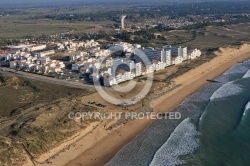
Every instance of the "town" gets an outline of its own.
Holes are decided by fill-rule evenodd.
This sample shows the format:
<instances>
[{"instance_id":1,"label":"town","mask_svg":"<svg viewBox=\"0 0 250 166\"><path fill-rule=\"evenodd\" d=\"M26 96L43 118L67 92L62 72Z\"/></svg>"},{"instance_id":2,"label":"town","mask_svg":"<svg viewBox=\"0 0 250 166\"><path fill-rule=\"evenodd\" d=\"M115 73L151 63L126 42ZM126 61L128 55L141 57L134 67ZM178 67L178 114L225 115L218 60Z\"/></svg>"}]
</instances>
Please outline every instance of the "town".
<instances>
[{"instance_id":1,"label":"town","mask_svg":"<svg viewBox=\"0 0 250 166\"><path fill-rule=\"evenodd\" d=\"M100 44L93 40L89 40L85 41L67 41L55 43L39 44L26 44L14 46L9 46L9 50L1 51L0 56L0 61L6 61L8 68L50 76L60 79L64 79L70 81L82 82L88 84L90 84L96 81L100 81L102 85L108 87L145 75L164 69L169 66L176 65L188 60L201 56L201 51L197 49L188 49L187 47L177 46L172 46L168 45L159 50L152 48L145 48L138 44L133 44L122 42L120 42L109 44L107 48L101 48ZM55 60L51 58L58 50L67 50L71 54L66 61L59 60ZM52 44L54 49L46 50L47 46ZM80 47L82 51L77 51Z\"/></svg>"}]
</instances>

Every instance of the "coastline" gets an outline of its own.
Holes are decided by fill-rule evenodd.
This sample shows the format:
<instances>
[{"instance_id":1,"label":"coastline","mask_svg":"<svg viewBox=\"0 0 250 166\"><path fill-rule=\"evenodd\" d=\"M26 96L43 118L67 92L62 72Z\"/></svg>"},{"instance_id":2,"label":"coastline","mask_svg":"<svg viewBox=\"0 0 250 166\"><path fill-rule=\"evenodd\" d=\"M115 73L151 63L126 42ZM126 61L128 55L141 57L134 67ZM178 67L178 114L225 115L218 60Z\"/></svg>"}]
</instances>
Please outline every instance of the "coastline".
<instances>
[{"instance_id":1,"label":"coastline","mask_svg":"<svg viewBox=\"0 0 250 166\"><path fill-rule=\"evenodd\" d=\"M243 61L250 59L250 44L243 44L240 49L234 48L221 48L219 52L214 52L217 56L210 61L205 63L198 67L189 71L181 76L174 79L176 84L182 84L182 86L159 98L155 100L151 103L151 107L158 111L164 111L168 110L169 111L174 108L187 98L198 90L208 82L207 80L212 80L221 75L227 70L236 64ZM166 110L166 102L170 100L168 99L171 98L171 104L169 102Z\"/></svg>"},{"instance_id":2,"label":"coastline","mask_svg":"<svg viewBox=\"0 0 250 166\"><path fill-rule=\"evenodd\" d=\"M207 62L172 80L177 84L181 84L183 85L166 94L158 98L151 103L151 107L152 107L154 111L166 112L170 111L177 106L186 99L186 98L194 93L207 83L207 80L212 80L239 62L241 62L250 58L250 44L243 44L240 49L236 48L221 48L221 52L216 52L217 57L213 58L210 62ZM61 165L70 166L78 165L80 162L82 166L96 165L103 165L109 161L120 149L132 140L139 134L149 125L155 120L143 119L141 120L133 120L113 131L108 132L101 128L96 131L93 135L86 138L84 144L90 144L88 148L82 150L82 153L79 152L69 151L53 159L53 165L57 165L56 163L62 162ZM69 154L72 154L68 158L64 158ZM94 138L97 141L93 141ZM73 156L78 156L76 158Z\"/></svg>"}]
</instances>

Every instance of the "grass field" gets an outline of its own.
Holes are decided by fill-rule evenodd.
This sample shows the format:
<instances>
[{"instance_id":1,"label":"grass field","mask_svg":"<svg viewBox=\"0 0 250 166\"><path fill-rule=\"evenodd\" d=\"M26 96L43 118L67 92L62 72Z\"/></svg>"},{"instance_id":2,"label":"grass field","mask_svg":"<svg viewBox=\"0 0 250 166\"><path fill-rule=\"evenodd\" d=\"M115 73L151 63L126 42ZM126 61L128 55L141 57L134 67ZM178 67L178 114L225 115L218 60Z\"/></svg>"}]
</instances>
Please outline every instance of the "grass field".
<instances>
[{"instance_id":1,"label":"grass field","mask_svg":"<svg viewBox=\"0 0 250 166\"><path fill-rule=\"evenodd\" d=\"M195 48L199 48L203 49L220 47L223 46L230 45L245 41L249 41L250 39L250 23L243 23L245 24L229 25L222 27L214 26L210 26L196 31L197 34L195 39L189 42L185 43L184 44L184 45Z\"/></svg>"},{"instance_id":2,"label":"grass field","mask_svg":"<svg viewBox=\"0 0 250 166\"><path fill-rule=\"evenodd\" d=\"M4 16L0 17L0 38L15 38L31 36L36 37L44 35L48 36L49 35L57 34L70 31L74 31L74 33L91 32L96 32L100 30L111 30L104 26L115 23L112 21L100 21L96 22L80 21L65 21L46 19L30 19L31 16L34 17L44 14L54 13L57 11L50 9L46 9L42 10L42 9L37 10L27 9L23 15L16 15ZM68 9L65 14L70 12ZM82 12L86 12L84 9ZM90 10L89 8L87 11Z\"/></svg>"},{"instance_id":3,"label":"grass field","mask_svg":"<svg viewBox=\"0 0 250 166\"><path fill-rule=\"evenodd\" d=\"M214 48L233 44L244 41L249 41L250 39L250 23L244 23L235 25L219 26L209 26L204 28L192 30L191 31L185 30L178 30L166 31L155 33L155 35L165 36L166 40L156 39L150 41L150 44L155 47L160 48L164 45L182 45L187 46L191 48L197 48L205 50L209 48Z\"/></svg>"},{"instance_id":4,"label":"grass field","mask_svg":"<svg viewBox=\"0 0 250 166\"><path fill-rule=\"evenodd\" d=\"M35 37L45 35L51 35L70 31L79 32L85 32L86 30L95 29L95 24L93 24L82 22L73 23L50 20L42 19L44 20L22 20L20 17L19 19L15 17L15 18L10 19L5 17L0 17L0 37L3 38L12 38L29 36L33 36ZM13 17L15 16L11 16L9 17Z\"/></svg>"}]
</instances>

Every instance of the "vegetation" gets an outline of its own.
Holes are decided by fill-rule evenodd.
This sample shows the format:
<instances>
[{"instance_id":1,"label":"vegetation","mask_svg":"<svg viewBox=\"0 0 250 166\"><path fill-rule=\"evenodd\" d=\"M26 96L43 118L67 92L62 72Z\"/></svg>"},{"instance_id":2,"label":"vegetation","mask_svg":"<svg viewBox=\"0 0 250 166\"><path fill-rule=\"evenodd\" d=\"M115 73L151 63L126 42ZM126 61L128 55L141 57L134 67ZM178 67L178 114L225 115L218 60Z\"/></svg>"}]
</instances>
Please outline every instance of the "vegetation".
<instances>
[{"instance_id":1,"label":"vegetation","mask_svg":"<svg viewBox=\"0 0 250 166\"><path fill-rule=\"evenodd\" d=\"M82 96L88 95L92 93L90 90L84 90L64 87L36 81L2 75L0 75L0 84L1 88L0 103L1 107L0 116L5 117L0 120L1 124L0 131L0 161L1 165L19 165L25 158L25 154L22 144L26 148L31 155L36 156L47 151L52 147L84 128L90 123L94 121L98 121L98 119L89 119L81 121L75 121L68 118L68 113L80 111L89 112L97 111L96 108L82 104L80 98Z\"/></svg>"},{"instance_id":2,"label":"vegetation","mask_svg":"<svg viewBox=\"0 0 250 166\"><path fill-rule=\"evenodd\" d=\"M222 1L218 2L215 2L204 2L189 4L191 3L185 4L175 4L148 6L143 7L137 6L128 8L124 11L120 10L113 10L104 12L100 11L95 13L82 13L60 14L47 14L40 16L34 17L30 17L30 19L39 19L44 18L56 20L80 21L100 21L111 20L119 23L120 18L119 16L123 14L127 14L127 19L133 22L139 22L146 18L157 18L168 15L173 18L181 17L194 14L195 15L201 15L218 14L217 19L221 18L225 14L248 13L250 9L250 1L231 1L230 3L226 1Z\"/></svg>"}]
</instances>

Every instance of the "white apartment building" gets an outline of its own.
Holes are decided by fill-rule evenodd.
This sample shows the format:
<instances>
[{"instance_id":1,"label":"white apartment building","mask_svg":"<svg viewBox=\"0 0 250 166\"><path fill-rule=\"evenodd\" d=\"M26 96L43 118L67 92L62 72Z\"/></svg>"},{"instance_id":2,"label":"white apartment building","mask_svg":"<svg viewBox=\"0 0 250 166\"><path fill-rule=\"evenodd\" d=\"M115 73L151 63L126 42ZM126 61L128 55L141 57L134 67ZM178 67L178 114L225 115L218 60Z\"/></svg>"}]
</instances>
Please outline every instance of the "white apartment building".
<instances>
[{"instance_id":1,"label":"white apartment building","mask_svg":"<svg viewBox=\"0 0 250 166\"><path fill-rule=\"evenodd\" d=\"M142 63L140 62L135 64L135 70L136 68L135 73L136 78L137 76L141 76L142 74Z\"/></svg>"},{"instance_id":2,"label":"white apartment building","mask_svg":"<svg viewBox=\"0 0 250 166\"><path fill-rule=\"evenodd\" d=\"M201 55L201 51L197 49L193 49L195 50L191 50L188 54L188 59L193 59L197 57L200 57Z\"/></svg>"},{"instance_id":3,"label":"white apartment building","mask_svg":"<svg viewBox=\"0 0 250 166\"><path fill-rule=\"evenodd\" d=\"M146 66L146 74L148 74L153 73L155 68L153 64Z\"/></svg>"},{"instance_id":4,"label":"white apartment building","mask_svg":"<svg viewBox=\"0 0 250 166\"><path fill-rule=\"evenodd\" d=\"M156 50L153 48L143 48L141 49L136 49L133 53L133 58L136 62L140 62L144 64L144 65L148 65L151 64L152 59L153 60L160 60L161 52L157 50Z\"/></svg>"},{"instance_id":5,"label":"white apartment building","mask_svg":"<svg viewBox=\"0 0 250 166\"><path fill-rule=\"evenodd\" d=\"M115 76L109 75L111 76L108 76L104 77L104 83L103 81L104 85L104 86L109 87L110 86L117 85L118 84L116 80Z\"/></svg>"},{"instance_id":6,"label":"white apartment building","mask_svg":"<svg viewBox=\"0 0 250 166\"><path fill-rule=\"evenodd\" d=\"M180 47L182 46L178 47L178 56L184 57L183 58L183 60L187 60L188 58L187 51L187 47Z\"/></svg>"},{"instance_id":7,"label":"white apartment building","mask_svg":"<svg viewBox=\"0 0 250 166\"><path fill-rule=\"evenodd\" d=\"M179 47L168 45L167 46L163 46L163 49L166 51L170 50L171 52L171 56L180 56L184 59L182 60L186 60L188 59L187 52L187 47L183 47L179 46Z\"/></svg>"},{"instance_id":8,"label":"white apartment building","mask_svg":"<svg viewBox=\"0 0 250 166\"><path fill-rule=\"evenodd\" d=\"M130 72L122 72L118 73L115 77L118 84L122 82L129 81L127 80L132 80L134 78L134 74L133 74Z\"/></svg>"},{"instance_id":9,"label":"white apartment building","mask_svg":"<svg viewBox=\"0 0 250 166\"><path fill-rule=\"evenodd\" d=\"M134 69L134 62L126 58L120 58L122 59L118 58L120 59L114 59L114 61L112 63L111 68L112 74L116 75L115 74L116 72L121 69L127 71L132 71L130 70Z\"/></svg>"},{"instance_id":10,"label":"white apartment building","mask_svg":"<svg viewBox=\"0 0 250 166\"><path fill-rule=\"evenodd\" d=\"M161 62L165 63L167 65L165 66L170 66L171 64L171 50L164 50L164 48L161 52Z\"/></svg>"},{"instance_id":11,"label":"white apartment building","mask_svg":"<svg viewBox=\"0 0 250 166\"><path fill-rule=\"evenodd\" d=\"M182 63L183 61L183 57L181 56L175 56L177 57L173 57L171 58L172 62L172 65L176 65Z\"/></svg>"},{"instance_id":12,"label":"white apartment building","mask_svg":"<svg viewBox=\"0 0 250 166\"><path fill-rule=\"evenodd\" d=\"M166 67L166 63L159 61L157 64L156 71L164 69Z\"/></svg>"}]
</instances>

